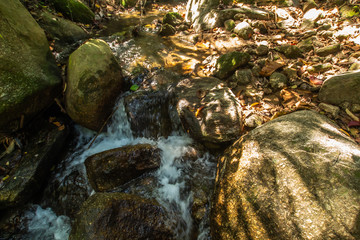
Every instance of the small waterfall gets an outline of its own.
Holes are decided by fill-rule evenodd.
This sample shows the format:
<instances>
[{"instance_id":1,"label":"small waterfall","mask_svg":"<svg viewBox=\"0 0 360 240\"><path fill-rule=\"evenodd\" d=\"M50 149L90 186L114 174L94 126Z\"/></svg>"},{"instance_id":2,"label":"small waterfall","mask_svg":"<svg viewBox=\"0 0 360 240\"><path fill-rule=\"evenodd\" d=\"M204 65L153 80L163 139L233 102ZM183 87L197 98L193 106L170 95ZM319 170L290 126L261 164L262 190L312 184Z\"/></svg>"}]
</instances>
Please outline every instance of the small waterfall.
<instances>
[{"instance_id":1,"label":"small waterfall","mask_svg":"<svg viewBox=\"0 0 360 240\"><path fill-rule=\"evenodd\" d=\"M124 105L121 99L117 105L116 110L112 117L107 131L98 135L90 148L89 146L96 133L87 129L77 126L78 135L74 152L66 159L66 166L64 171L57 174L58 181L63 180L66 176L77 170L83 171L86 176L84 162L87 157L99 152L127 145L133 145L141 143L147 143L155 145L162 150L161 161L161 167L153 174L156 179L156 190L145 196L155 198L176 217L177 225L177 239L192 239L193 222L191 214L191 204L193 199L193 195L191 187L191 181L196 178L200 181L207 181L212 182L214 178L214 163L210 162L211 157L208 153L195 161L186 159L185 154L193 150L193 140L183 133L174 133L166 139L162 137L158 139L138 138L133 138ZM67 239L68 235L70 231L69 218L65 216L61 216L57 217L51 209L46 209L36 206L34 211L27 212L26 217L29 221L28 230L30 236L36 236L31 239ZM198 236L208 235L205 228L204 233ZM207 239L203 237L201 239Z\"/></svg>"}]
</instances>

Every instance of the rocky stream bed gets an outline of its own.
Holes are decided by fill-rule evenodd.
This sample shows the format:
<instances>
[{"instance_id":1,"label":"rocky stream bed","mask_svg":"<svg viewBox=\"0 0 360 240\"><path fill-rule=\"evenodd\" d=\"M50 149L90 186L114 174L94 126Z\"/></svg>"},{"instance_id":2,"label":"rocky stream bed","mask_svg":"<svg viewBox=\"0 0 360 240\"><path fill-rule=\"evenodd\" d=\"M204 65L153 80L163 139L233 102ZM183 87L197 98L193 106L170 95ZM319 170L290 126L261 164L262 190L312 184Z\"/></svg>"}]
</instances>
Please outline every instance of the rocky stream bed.
<instances>
[{"instance_id":1,"label":"rocky stream bed","mask_svg":"<svg viewBox=\"0 0 360 240\"><path fill-rule=\"evenodd\" d=\"M95 1L61 0L31 1L8 0L0 3L0 239L109 239L196 239L200 240L241 239L360 239L360 10L358 1L330 1L299 0L219 1L215 0L157 1L124 1L107 0Z\"/></svg>"}]
</instances>

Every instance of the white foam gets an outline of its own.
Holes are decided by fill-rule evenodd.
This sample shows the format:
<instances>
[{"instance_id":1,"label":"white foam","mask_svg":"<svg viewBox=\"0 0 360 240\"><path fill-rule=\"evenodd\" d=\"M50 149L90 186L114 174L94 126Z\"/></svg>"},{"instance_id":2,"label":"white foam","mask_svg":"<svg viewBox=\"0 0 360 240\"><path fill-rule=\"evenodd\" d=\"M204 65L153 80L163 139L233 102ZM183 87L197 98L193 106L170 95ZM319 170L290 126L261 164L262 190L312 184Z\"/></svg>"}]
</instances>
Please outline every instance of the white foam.
<instances>
[{"instance_id":1,"label":"white foam","mask_svg":"<svg viewBox=\"0 0 360 240\"><path fill-rule=\"evenodd\" d=\"M71 231L70 220L67 216L57 216L50 208L44 209L37 205L35 205L33 211L26 211L24 217L27 221L28 234L25 237L25 239L50 240L67 240Z\"/></svg>"}]
</instances>

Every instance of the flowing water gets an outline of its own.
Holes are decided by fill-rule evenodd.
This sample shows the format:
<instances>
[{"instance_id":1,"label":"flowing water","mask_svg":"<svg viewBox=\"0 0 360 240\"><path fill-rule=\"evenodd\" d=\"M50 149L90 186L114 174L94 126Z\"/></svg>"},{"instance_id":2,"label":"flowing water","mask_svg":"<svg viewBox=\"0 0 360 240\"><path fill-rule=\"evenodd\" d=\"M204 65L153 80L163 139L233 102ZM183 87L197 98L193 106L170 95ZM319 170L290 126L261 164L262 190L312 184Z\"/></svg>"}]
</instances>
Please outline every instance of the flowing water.
<instances>
[{"instance_id":1,"label":"flowing water","mask_svg":"<svg viewBox=\"0 0 360 240\"><path fill-rule=\"evenodd\" d=\"M134 137L122 99L121 97L106 132L99 134L93 144L91 141L97 133L76 125L77 138L73 140L73 146L67 156L59 165L53 179L63 184L68 176L78 170L86 180L86 171L84 163L87 157L106 150L128 145L147 143L155 145L162 150L160 169L149 174L154 181L151 187L144 186L136 179L120 188L119 191L137 194L147 198L154 198L172 214L177 226L175 230L177 239L197 239L201 240L210 239L208 221L209 204L205 205L202 215L195 220L192 214L192 206L199 194L204 193L203 200L210 201L215 172L214 156L205 152L198 154L196 160L186 158L187 153L199 151L194 142L188 135L180 131L174 132L167 137L152 138ZM166 67L179 72L188 73L194 70L196 64L205 59L205 55L200 55L199 51L194 55L195 50L182 52L186 47L179 47L179 41L174 38L170 40L161 38L156 35L157 28L148 24L147 28L142 26L140 36L125 39L121 36L103 37L107 42L121 63L125 75L130 76L134 67L139 66L149 69L156 67ZM23 239L68 239L71 229L69 216L58 216L43 202L42 207L35 205L24 214L28 233ZM135 25L139 23L130 19L127 26L124 21L118 26L118 21L110 25L102 35L109 35L115 32L127 31L130 25ZM88 183L85 187L90 195L94 193ZM145 21L144 25L153 20L155 16L150 16ZM153 114L149 112L145 114Z\"/></svg>"}]
</instances>

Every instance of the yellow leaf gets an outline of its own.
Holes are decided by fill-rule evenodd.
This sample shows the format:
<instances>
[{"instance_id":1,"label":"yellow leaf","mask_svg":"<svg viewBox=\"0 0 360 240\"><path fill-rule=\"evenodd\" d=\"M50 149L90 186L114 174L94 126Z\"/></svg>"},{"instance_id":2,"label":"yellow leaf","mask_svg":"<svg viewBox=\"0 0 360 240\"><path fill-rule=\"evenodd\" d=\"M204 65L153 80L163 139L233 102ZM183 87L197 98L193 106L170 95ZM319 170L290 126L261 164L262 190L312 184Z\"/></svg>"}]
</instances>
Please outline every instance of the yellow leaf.
<instances>
[{"instance_id":1,"label":"yellow leaf","mask_svg":"<svg viewBox=\"0 0 360 240\"><path fill-rule=\"evenodd\" d=\"M2 180L4 181L9 178L9 175L6 175L5 178L4 176Z\"/></svg>"},{"instance_id":2,"label":"yellow leaf","mask_svg":"<svg viewBox=\"0 0 360 240\"><path fill-rule=\"evenodd\" d=\"M345 110L348 115L355 121L360 121L360 119L351 112L351 111L347 109Z\"/></svg>"},{"instance_id":3,"label":"yellow leaf","mask_svg":"<svg viewBox=\"0 0 360 240\"><path fill-rule=\"evenodd\" d=\"M195 114L195 117L197 117L202 109L204 108L204 106L200 106L202 107L198 108Z\"/></svg>"},{"instance_id":4,"label":"yellow leaf","mask_svg":"<svg viewBox=\"0 0 360 240\"><path fill-rule=\"evenodd\" d=\"M100 8L100 5L99 4L95 4L96 9L97 8Z\"/></svg>"},{"instance_id":5,"label":"yellow leaf","mask_svg":"<svg viewBox=\"0 0 360 240\"><path fill-rule=\"evenodd\" d=\"M346 135L350 137L350 134L346 131L342 129L339 129L340 131L346 134Z\"/></svg>"},{"instance_id":6,"label":"yellow leaf","mask_svg":"<svg viewBox=\"0 0 360 240\"><path fill-rule=\"evenodd\" d=\"M59 131L63 131L65 128L65 126L63 125L59 126L58 129Z\"/></svg>"},{"instance_id":7,"label":"yellow leaf","mask_svg":"<svg viewBox=\"0 0 360 240\"><path fill-rule=\"evenodd\" d=\"M63 17L63 14L59 12L56 14L61 17Z\"/></svg>"},{"instance_id":8,"label":"yellow leaf","mask_svg":"<svg viewBox=\"0 0 360 240\"><path fill-rule=\"evenodd\" d=\"M51 122L58 127L60 127L62 124L60 122L54 121L55 122Z\"/></svg>"},{"instance_id":9,"label":"yellow leaf","mask_svg":"<svg viewBox=\"0 0 360 240\"><path fill-rule=\"evenodd\" d=\"M252 107L256 106L260 104L259 102L255 102L250 105L250 107Z\"/></svg>"}]
</instances>

